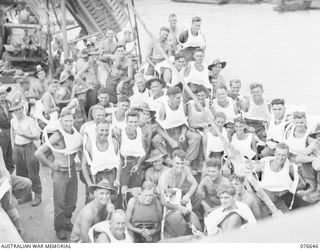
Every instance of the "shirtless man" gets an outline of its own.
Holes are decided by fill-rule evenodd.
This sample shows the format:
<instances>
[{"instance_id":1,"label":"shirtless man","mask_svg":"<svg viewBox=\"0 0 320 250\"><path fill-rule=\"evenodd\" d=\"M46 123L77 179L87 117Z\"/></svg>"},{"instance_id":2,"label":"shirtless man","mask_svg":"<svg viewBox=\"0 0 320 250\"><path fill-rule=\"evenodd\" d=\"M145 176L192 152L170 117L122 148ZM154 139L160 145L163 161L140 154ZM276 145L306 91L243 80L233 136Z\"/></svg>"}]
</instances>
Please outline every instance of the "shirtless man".
<instances>
[{"instance_id":1,"label":"shirtless man","mask_svg":"<svg viewBox=\"0 0 320 250\"><path fill-rule=\"evenodd\" d=\"M133 85L131 81L133 77L133 66L132 61L126 54L126 49L124 45L121 44L116 47L114 54L106 54L98 60L105 62L111 59L112 63L111 70L108 76L106 83L106 87L108 91L110 98L110 102L116 104L118 99L120 95L130 95L132 92L132 85Z\"/></svg>"},{"instance_id":2,"label":"shirtless man","mask_svg":"<svg viewBox=\"0 0 320 250\"><path fill-rule=\"evenodd\" d=\"M185 54L186 61L188 62L194 59L194 52L196 48L200 48L204 50L205 50L206 46L206 40L204 36L201 32L200 30L202 19L199 17L195 17L192 19L192 23L190 29L186 30L179 34L178 38L178 42L182 45L183 50L182 48L181 52Z\"/></svg>"},{"instance_id":3,"label":"shirtless man","mask_svg":"<svg viewBox=\"0 0 320 250\"><path fill-rule=\"evenodd\" d=\"M144 162L151 163L152 165L152 167L148 168L146 171L145 176L145 180L153 183L158 186L158 182L163 172L169 168L163 165L164 159L167 156L155 149L151 152L150 157Z\"/></svg>"},{"instance_id":4,"label":"shirtless man","mask_svg":"<svg viewBox=\"0 0 320 250\"><path fill-rule=\"evenodd\" d=\"M212 84L214 91L218 85L226 85L226 82L224 78L220 73L223 68L225 68L227 62L223 61L218 60L220 59L216 59L208 66L210 83Z\"/></svg>"},{"instance_id":5,"label":"shirtless man","mask_svg":"<svg viewBox=\"0 0 320 250\"><path fill-rule=\"evenodd\" d=\"M66 231L72 231L71 217L76 207L78 188L78 182L74 159L75 159L77 152L82 148L82 137L73 126L74 120L72 112L67 110L63 110L58 121L54 124L46 127L43 133L46 142L40 146L35 153L35 156L39 162L52 168L53 172L52 176L53 180L54 221L54 228L59 239L67 239ZM54 157L53 161L47 158L47 153L51 151ZM49 139L48 137L48 132L53 133Z\"/></svg>"},{"instance_id":6,"label":"shirtless man","mask_svg":"<svg viewBox=\"0 0 320 250\"><path fill-rule=\"evenodd\" d=\"M25 112L27 115L30 111L31 106L35 104L35 97L31 96L30 90L31 86L31 84L30 79L26 77L22 77L17 80L18 84L18 88L15 93L14 93L12 98L12 102L18 103L22 103L22 104L24 107Z\"/></svg>"},{"instance_id":7,"label":"shirtless man","mask_svg":"<svg viewBox=\"0 0 320 250\"><path fill-rule=\"evenodd\" d=\"M177 17L175 13L173 13L169 15L169 20L168 18L169 24L169 29L170 31L168 36L168 40L172 47L174 51L177 51L180 47L177 41L178 36L179 32L179 27L177 25Z\"/></svg>"},{"instance_id":8,"label":"shirtless man","mask_svg":"<svg viewBox=\"0 0 320 250\"><path fill-rule=\"evenodd\" d=\"M111 128L113 129L118 128L113 132L116 132L117 136L119 134L119 130L124 129L126 126L126 115L129 109L130 105L130 101L129 97L125 96L121 96L118 101L118 103L116 109L111 112L111 114L107 112L107 116L106 120L111 124Z\"/></svg>"},{"instance_id":9,"label":"shirtless man","mask_svg":"<svg viewBox=\"0 0 320 250\"><path fill-rule=\"evenodd\" d=\"M70 236L70 243L88 243L89 241L88 230L94 225L102 221L110 219L111 215L114 210L114 206L111 202L111 194L116 192L116 190L112 188L108 180L104 179L95 185L90 186L90 192L93 193L94 199L83 208L81 210L76 219L72 232Z\"/></svg>"},{"instance_id":10,"label":"shirtless man","mask_svg":"<svg viewBox=\"0 0 320 250\"><path fill-rule=\"evenodd\" d=\"M154 42L151 42L148 48L146 56L146 61L149 65L145 73L147 75L154 75L154 70L157 64L165 60L165 59L155 45ZM162 48L168 56L172 56L173 52L172 47L168 41L169 29L165 27L160 28L159 38L155 41L159 43Z\"/></svg>"},{"instance_id":11,"label":"shirtless man","mask_svg":"<svg viewBox=\"0 0 320 250\"><path fill-rule=\"evenodd\" d=\"M134 75L135 83L135 84L133 88L133 94L130 98L132 107L136 107L143 103L147 102L147 101L149 98L149 92L147 88L146 87L146 81L142 73L138 73Z\"/></svg>"},{"instance_id":12,"label":"shirtless man","mask_svg":"<svg viewBox=\"0 0 320 250\"><path fill-rule=\"evenodd\" d=\"M199 230L201 230L199 220L195 213L190 210L190 203L195 197L198 184L196 180L186 166L186 154L181 150L174 150L172 157L172 167L164 172L161 176L158 184L161 200L161 202L167 211L165 215L164 233L163 231L164 238L172 238L181 236L190 235L191 233L188 223L192 224ZM178 203L174 203L167 194L171 192L174 189L179 189L181 193L181 199ZM185 206L188 205L188 208Z\"/></svg>"},{"instance_id":13,"label":"shirtless man","mask_svg":"<svg viewBox=\"0 0 320 250\"><path fill-rule=\"evenodd\" d=\"M111 216L110 223L106 225L105 226L103 231L98 237L96 241L96 243L133 243L133 240L129 234L127 228L127 223L126 214L123 210L119 209L118 209L113 212Z\"/></svg>"},{"instance_id":14,"label":"shirtless man","mask_svg":"<svg viewBox=\"0 0 320 250\"><path fill-rule=\"evenodd\" d=\"M199 184L198 189L198 193L201 198L201 204L203 208L204 212L204 215L206 215L212 211L215 208L221 204L220 201L219 197L217 195L217 189L222 185L229 184L229 183L228 179L222 176L221 173L221 162L215 159L212 159L206 162L206 175L201 181Z\"/></svg>"},{"instance_id":15,"label":"shirtless man","mask_svg":"<svg viewBox=\"0 0 320 250\"><path fill-rule=\"evenodd\" d=\"M257 220L262 219L262 215L259 203L256 196L250 192L245 188L244 181L244 177L240 177L234 174L228 178L232 186L235 188L236 192L236 200L240 201L244 203L249 206L249 207Z\"/></svg>"},{"instance_id":16,"label":"shirtless man","mask_svg":"<svg viewBox=\"0 0 320 250\"><path fill-rule=\"evenodd\" d=\"M31 86L31 90L32 96L34 96L38 99L40 99L47 90L48 88L47 82L48 84L48 82L46 78L46 74L44 68L42 68L40 64L36 67L36 71L35 73L37 77L36 81L32 82Z\"/></svg>"},{"instance_id":17,"label":"shirtless man","mask_svg":"<svg viewBox=\"0 0 320 250\"><path fill-rule=\"evenodd\" d=\"M105 88L101 88L98 90L98 94L97 98L99 102L96 105L100 105L104 107L105 109L106 112L108 108L113 107L113 104L109 102L109 97L108 90ZM88 113L88 121L91 121L93 119L92 115L92 111L95 106L95 105L93 106L91 106Z\"/></svg>"},{"instance_id":18,"label":"shirtless man","mask_svg":"<svg viewBox=\"0 0 320 250\"><path fill-rule=\"evenodd\" d=\"M115 35L113 30L109 29L106 33L106 38L100 42L99 47L100 55L103 55L104 53L108 54L112 54L114 53L116 49L117 43L115 40Z\"/></svg>"}]
</instances>

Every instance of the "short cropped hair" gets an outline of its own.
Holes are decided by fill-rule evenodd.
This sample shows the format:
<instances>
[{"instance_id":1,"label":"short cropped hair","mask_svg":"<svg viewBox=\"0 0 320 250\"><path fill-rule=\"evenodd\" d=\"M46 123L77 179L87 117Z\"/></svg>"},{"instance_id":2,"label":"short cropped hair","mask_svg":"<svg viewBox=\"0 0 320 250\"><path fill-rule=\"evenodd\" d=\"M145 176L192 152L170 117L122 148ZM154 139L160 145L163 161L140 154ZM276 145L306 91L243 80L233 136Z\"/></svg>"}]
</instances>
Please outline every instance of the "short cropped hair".
<instances>
[{"instance_id":1,"label":"short cropped hair","mask_svg":"<svg viewBox=\"0 0 320 250\"><path fill-rule=\"evenodd\" d=\"M170 87L167 91L167 95L169 96L176 95L182 93L180 88L175 86L176 87Z\"/></svg>"},{"instance_id":2,"label":"short cropped hair","mask_svg":"<svg viewBox=\"0 0 320 250\"><path fill-rule=\"evenodd\" d=\"M195 17L193 18L192 19L192 23L197 22L201 22L202 21L201 17Z\"/></svg>"},{"instance_id":3,"label":"short cropped hair","mask_svg":"<svg viewBox=\"0 0 320 250\"><path fill-rule=\"evenodd\" d=\"M92 113L93 115L96 111L100 110L105 112L105 108L101 105L99 104L97 104L93 106L92 109Z\"/></svg>"},{"instance_id":4,"label":"short cropped hair","mask_svg":"<svg viewBox=\"0 0 320 250\"><path fill-rule=\"evenodd\" d=\"M235 175L237 174L232 174L231 177L230 175L228 179L231 183L234 179L235 180L242 184L244 182L245 178L246 177Z\"/></svg>"},{"instance_id":5,"label":"short cropped hair","mask_svg":"<svg viewBox=\"0 0 320 250\"><path fill-rule=\"evenodd\" d=\"M106 120L99 120L96 125L96 127L99 127L97 126L101 124L105 124L109 126L110 126L110 123Z\"/></svg>"},{"instance_id":6,"label":"short cropped hair","mask_svg":"<svg viewBox=\"0 0 320 250\"><path fill-rule=\"evenodd\" d=\"M131 110L127 113L126 118L128 122L129 117L137 117L139 120L139 112L138 112L134 110Z\"/></svg>"},{"instance_id":7,"label":"short cropped hair","mask_svg":"<svg viewBox=\"0 0 320 250\"><path fill-rule=\"evenodd\" d=\"M228 91L227 86L224 84L218 84L217 88L216 89L216 90L221 89L225 89L223 90Z\"/></svg>"},{"instance_id":8,"label":"short cropped hair","mask_svg":"<svg viewBox=\"0 0 320 250\"><path fill-rule=\"evenodd\" d=\"M246 124L246 122L244 118L240 117L236 117L235 119L234 117L234 123L239 122L237 123Z\"/></svg>"},{"instance_id":9,"label":"short cropped hair","mask_svg":"<svg viewBox=\"0 0 320 250\"><path fill-rule=\"evenodd\" d=\"M147 181L146 181L142 184L141 191L148 190L150 190L156 187L156 186L153 182Z\"/></svg>"},{"instance_id":10,"label":"short cropped hair","mask_svg":"<svg viewBox=\"0 0 320 250\"><path fill-rule=\"evenodd\" d=\"M122 102L126 102L130 103L130 98L127 96L121 96L118 101L118 103Z\"/></svg>"},{"instance_id":11,"label":"short cropped hair","mask_svg":"<svg viewBox=\"0 0 320 250\"><path fill-rule=\"evenodd\" d=\"M214 116L214 119L219 118L224 118L222 119L226 120L226 116L225 113L221 112L216 112Z\"/></svg>"},{"instance_id":12,"label":"short cropped hair","mask_svg":"<svg viewBox=\"0 0 320 250\"><path fill-rule=\"evenodd\" d=\"M234 196L236 194L236 190L235 189L232 185L228 184L226 185L221 185L217 190L217 194L219 198L223 193L226 193L232 196Z\"/></svg>"},{"instance_id":13,"label":"short cropped hair","mask_svg":"<svg viewBox=\"0 0 320 250\"><path fill-rule=\"evenodd\" d=\"M230 81L230 85L229 83L230 87L231 87L233 83L239 83L241 86L241 81L238 79L233 79L231 80Z\"/></svg>"},{"instance_id":14,"label":"short cropped hair","mask_svg":"<svg viewBox=\"0 0 320 250\"><path fill-rule=\"evenodd\" d=\"M109 96L108 89L103 87L99 89L97 93L98 95L101 94L108 94Z\"/></svg>"},{"instance_id":15,"label":"short cropped hair","mask_svg":"<svg viewBox=\"0 0 320 250\"><path fill-rule=\"evenodd\" d=\"M199 92L203 92L207 93L207 89L202 85L198 85L200 86L197 86L194 92L196 94L201 93Z\"/></svg>"},{"instance_id":16,"label":"short cropped hair","mask_svg":"<svg viewBox=\"0 0 320 250\"><path fill-rule=\"evenodd\" d=\"M276 150L278 148L283 150L287 150L288 154L289 152L289 146L285 143L278 143L276 146Z\"/></svg>"},{"instance_id":17,"label":"short cropped hair","mask_svg":"<svg viewBox=\"0 0 320 250\"><path fill-rule=\"evenodd\" d=\"M175 54L174 57L175 61L179 60L180 58L184 58L185 60L185 54L181 53L183 52L179 52Z\"/></svg>"},{"instance_id":18,"label":"short cropped hair","mask_svg":"<svg viewBox=\"0 0 320 250\"><path fill-rule=\"evenodd\" d=\"M161 27L160 29L160 33L161 31L165 31L169 33L170 33L170 32L169 28L165 27Z\"/></svg>"},{"instance_id":19,"label":"short cropped hair","mask_svg":"<svg viewBox=\"0 0 320 250\"><path fill-rule=\"evenodd\" d=\"M210 159L206 162L206 166L207 168L211 167L218 168L216 169L221 170L221 161L217 159Z\"/></svg>"},{"instance_id":20,"label":"short cropped hair","mask_svg":"<svg viewBox=\"0 0 320 250\"><path fill-rule=\"evenodd\" d=\"M120 48L124 48L124 50L126 50L126 46L125 45L120 43L120 44L117 45L114 51L116 51Z\"/></svg>"},{"instance_id":21,"label":"short cropped hair","mask_svg":"<svg viewBox=\"0 0 320 250\"><path fill-rule=\"evenodd\" d=\"M263 90L263 85L260 83L251 83L250 86L250 90L252 90L259 87L260 88Z\"/></svg>"},{"instance_id":22,"label":"short cropped hair","mask_svg":"<svg viewBox=\"0 0 320 250\"><path fill-rule=\"evenodd\" d=\"M197 52L202 52L204 55L204 50L200 48L196 48L194 52L194 54Z\"/></svg>"},{"instance_id":23,"label":"short cropped hair","mask_svg":"<svg viewBox=\"0 0 320 250\"><path fill-rule=\"evenodd\" d=\"M172 158L177 157L181 159L181 160L185 160L186 158L186 154L183 150L179 149L178 150L174 150L172 154Z\"/></svg>"},{"instance_id":24,"label":"short cropped hair","mask_svg":"<svg viewBox=\"0 0 320 250\"><path fill-rule=\"evenodd\" d=\"M117 209L113 211L111 215L110 221L113 222L115 216L118 215L124 216L126 219L126 214L124 210L122 209Z\"/></svg>"},{"instance_id":25,"label":"short cropped hair","mask_svg":"<svg viewBox=\"0 0 320 250\"><path fill-rule=\"evenodd\" d=\"M305 120L306 116L305 112L297 111L296 110L293 114L293 119L303 119L304 118Z\"/></svg>"},{"instance_id":26,"label":"short cropped hair","mask_svg":"<svg viewBox=\"0 0 320 250\"><path fill-rule=\"evenodd\" d=\"M71 111L66 109L62 109L61 114L60 112L59 118L62 118L69 115L73 116L74 115Z\"/></svg>"},{"instance_id":27,"label":"short cropped hair","mask_svg":"<svg viewBox=\"0 0 320 250\"><path fill-rule=\"evenodd\" d=\"M177 17L178 16L174 13L172 13L169 15L169 19L173 17Z\"/></svg>"},{"instance_id":28,"label":"short cropped hair","mask_svg":"<svg viewBox=\"0 0 320 250\"><path fill-rule=\"evenodd\" d=\"M284 106L285 104L285 100L283 99L273 99L271 102L272 107L274 105L283 105Z\"/></svg>"}]
</instances>

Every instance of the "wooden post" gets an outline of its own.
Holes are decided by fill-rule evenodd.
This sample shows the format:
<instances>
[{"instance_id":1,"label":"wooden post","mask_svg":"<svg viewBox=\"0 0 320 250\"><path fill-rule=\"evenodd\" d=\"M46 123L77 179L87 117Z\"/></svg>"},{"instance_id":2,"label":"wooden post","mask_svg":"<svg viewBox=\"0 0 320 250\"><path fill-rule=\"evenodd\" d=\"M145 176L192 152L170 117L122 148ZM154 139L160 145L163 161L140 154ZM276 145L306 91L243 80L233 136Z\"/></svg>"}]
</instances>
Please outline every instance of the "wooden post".
<instances>
[{"instance_id":1,"label":"wooden post","mask_svg":"<svg viewBox=\"0 0 320 250\"><path fill-rule=\"evenodd\" d=\"M136 12L133 11L134 15L135 26L134 27L135 33L137 37L138 48L139 60L139 65L141 65L142 61L141 48L139 36L138 26L137 23ZM132 6L134 10L134 0L131 0L131 5L129 6Z\"/></svg>"},{"instance_id":2,"label":"wooden post","mask_svg":"<svg viewBox=\"0 0 320 250\"><path fill-rule=\"evenodd\" d=\"M66 0L61 0L61 4L60 2L61 8L61 22L62 26L63 42L63 47L64 55L65 59L69 58L69 51L67 35L66 22Z\"/></svg>"},{"instance_id":3,"label":"wooden post","mask_svg":"<svg viewBox=\"0 0 320 250\"><path fill-rule=\"evenodd\" d=\"M191 96L194 101L198 106L203 114L205 114L204 110L202 106L199 102L194 94L186 83L183 78L177 70L169 59L167 55L153 35L147 27L145 23L139 14L130 1L128 1L128 7L132 10L142 26L146 32L150 37L153 41L155 45L170 66L175 75L176 75L184 87L184 90ZM228 140L226 140L217 127L213 121L209 116L205 116L208 122L215 130L219 137L222 141L226 150L232 154L231 161L236 169L235 170L239 172L244 172L244 167L246 166L246 162L244 158L240 154L231 144ZM278 216L282 213L275 206L268 196L264 191L259 185L258 181L252 177L252 174L247 174L246 178L248 181L254 188L259 195L259 196L264 202L274 216Z\"/></svg>"},{"instance_id":4,"label":"wooden post","mask_svg":"<svg viewBox=\"0 0 320 250\"><path fill-rule=\"evenodd\" d=\"M52 37L50 25L50 13L49 0L46 0L47 16L47 35L46 33L47 41L48 50L49 62L49 67L52 75L53 74L56 72L53 72L53 59L52 52L51 41Z\"/></svg>"}]
</instances>

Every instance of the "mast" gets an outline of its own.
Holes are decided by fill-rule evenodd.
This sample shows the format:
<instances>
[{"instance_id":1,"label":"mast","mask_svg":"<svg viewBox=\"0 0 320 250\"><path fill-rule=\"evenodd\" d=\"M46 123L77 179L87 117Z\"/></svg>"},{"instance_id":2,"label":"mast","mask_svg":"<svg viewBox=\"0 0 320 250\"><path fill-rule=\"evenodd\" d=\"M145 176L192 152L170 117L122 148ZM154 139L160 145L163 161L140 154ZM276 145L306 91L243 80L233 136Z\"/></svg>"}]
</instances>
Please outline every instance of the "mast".
<instances>
[{"instance_id":1,"label":"mast","mask_svg":"<svg viewBox=\"0 0 320 250\"><path fill-rule=\"evenodd\" d=\"M47 35L46 33L47 39L48 52L49 60L49 66L51 73L52 75L53 73L53 59L52 54L51 41L52 37L50 25L50 15L49 0L46 0L47 14Z\"/></svg>"},{"instance_id":2,"label":"mast","mask_svg":"<svg viewBox=\"0 0 320 250\"><path fill-rule=\"evenodd\" d=\"M66 0L61 0L61 24L62 28L63 42L63 47L64 55L65 59L69 58L69 54L68 41L67 36L66 19Z\"/></svg>"},{"instance_id":3,"label":"mast","mask_svg":"<svg viewBox=\"0 0 320 250\"><path fill-rule=\"evenodd\" d=\"M134 13L134 20L135 24L134 28L136 36L137 36L138 49L139 59L139 65L141 65L142 61L141 49L139 35L137 20L136 16L136 12L132 12ZM131 3L134 9L135 4L134 6L134 0L131 0Z\"/></svg>"}]
</instances>

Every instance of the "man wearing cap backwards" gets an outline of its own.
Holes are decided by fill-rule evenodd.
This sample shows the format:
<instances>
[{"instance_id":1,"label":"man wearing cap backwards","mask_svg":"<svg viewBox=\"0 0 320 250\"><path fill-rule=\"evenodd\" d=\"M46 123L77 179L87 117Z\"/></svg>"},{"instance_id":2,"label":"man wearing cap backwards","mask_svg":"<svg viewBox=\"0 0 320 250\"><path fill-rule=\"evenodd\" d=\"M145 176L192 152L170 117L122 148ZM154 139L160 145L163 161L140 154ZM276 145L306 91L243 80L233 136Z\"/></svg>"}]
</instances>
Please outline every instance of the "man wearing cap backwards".
<instances>
[{"instance_id":1,"label":"man wearing cap backwards","mask_svg":"<svg viewBox=\"0 0 320 250\"><path fill-rule=\"evenodd\" d=\"M13 159L16 166L16 173L18 176L27 177L32 181L32 190L35 194L32 202L32 206L38 206L41 202L42 187L40 178L39 173L39 163L36 159L34 155L36 148L34 141L39 139L40 135L40 132L35 123L34 119L31 118L24 113L23 106L21 103L13 103L11 108L9 111L13 113L13 117L11 121L11 130L12 142L14 142L13 153Z\"/></svg>"},{"instance_id":2,"label":"man wearing cap backwards","mask_svg":"<svg viewBox=\"0 0 320 250\"><path fill-rule=\"evenodd\" d=\"M112 203L110 198L112 193L115 193L115 190L106 179L104 179L95 185L91 185L89 189L92 194L93 194L94 198L93 200L82 208L76 219L72 232L70 236L70 243L89 243L89 239L88 232L91 227L97 223L105 220L109 220L113 211L114 211L114 207Z\"/></svg>"},{"instance_id":3,"label":"man wearing cap backwards","mask_svg":"<svg viewBox=\"0 0 320 250\"><path fill-rule=\"evenodd\" d=\"M135 83L135 84L133 88L133 94L130 98L132 107L136 107L145 102L149 99L149 92L147 88L146 87L146 81L142 73L138 73L134 75Z\"/></svg>"},{"instance_id":4,"label":"man wearing cap backwards","mask_svg":"<svg viewBox=\"0 0 320 250\"><path fill-rule=\"evenodd\" d=\"M7 87L3 85L0 82L0 144L1 148L2 148L4 161L9 172L10 172L11 175L15 168L12 157L12 144L10 134L10 123L12 116L12 114L8 111L9 107L9 103L6 99L7 95L11 91L11 87Z\"/></svg>"},{"instance_id":5,"label":"man wearing cap backwards","mask_svg":"<svg viewBox=\"0 0 320 250\"><path fill-rule=\"evenodd\" d=\"M173 149L182 148L186 148L186 157L190 164L196 159L199 153L201 141L201 135L190 131L187 126L187 119L185 113L185 107L182 102L182 96L181 91L179 87L172 87L168 89L167 93L169 100L162 103L159 113L159 118L157 120L161 127L158 127L157 131L158 133L152 140L154 147L163 153L171 153Z\"/></svg>"},{"instance_id":6,"label":"man wearing cap backwards","mask_svg":"<svg viewBox=\"0 0 320 250\"><path fill-rule=\"evenodd\" d=\"M77 153L82 148L82 137L73 126L74 120L72 112L66 110L62 110L59 120L49 125L44 129L43 134L45 141L38 149L35 153L35 156L39 162L52 168L53 188L54 216L54 228L59 239L67 239L66 231L72 231L71 217L76 207L78 188L78 182L74 159ZM47 153L51 151L54 157L54 161L47 159ZM53 133L49 139L48 137L48 133Z\"/></svg>"},{"instance_id":7,"label":"man wearing cap backwards","mask_svg":"<svg viewBox=\"0 0 320 250\"><path fill-rule=\"evenodd\" d=\"M309 138L310 137L315 140L310 142L310 143L305 149L300 152L296 158L296 161L302 163L311 163L312 166L315 171L314 172L314 176L316 176L316 181L317 189L311 193L302 196L302 199L310 203L315 203L319 201L320 199L320 166L319 162L320 156L320 125L318 124L314 132L309 134Z\"/></svg>"},{"instance_id":8,"label":"man wearing cap backwards","mask_svg":"<svg viewBox=\"0 0 320 250\"><path fill-rule=\"evenodd\" d=\"M139 187L141 186L142 177L141 176L141 166L146 157L146 153L147 145L141 130L138 125L139 123L139 113L135 111L130 111L126 116L126 120L127 124L125 128L121 130L121 133L118 138L120 146L121 166L121 173L120 182L122 186L127 186L128 188Z\"/></svg>"},{"instance_id":9,"label":"man wearing cap backwards","mask_svg":"<svg viewBox=\"0 0 320 250\"><path fill-rule=\"evenodd\" d=\"M133 243L133 240L129 234L127 228L127 220L125 211L121 209L117 209L112 213L111 217L110 222L104 221L106 222L101 222L102 226L101 230L100 227L100 223L94 226L93 230L97 229L98 232L98 225L99 227L99 231L102 232L98 237L95 243Z\"/></svg>"},{"instance_id":10,"label":"man wearing cap backwards","mask_svg":"<svg viewBox=\"0 0 320 250\"><path fill-rule=\"evenodd\" d=\"M128 227L129 231L133 236L135 243L149 243L158 242L161 237L161 225L163 212L162 205L155 192L156 190L156 185L151 182L146 181L142 184L141 193L139 196L133 197L129 200L128 205L126 211L128 222Z\"/></svg>"},{"instance_id":11,"label":"man wearing cap backwards","mask_svg":"<svg viewBox=\"0 0 320 250\"><path fill-rule=\"evenodd\" d=\"M189 223L195 226L199 231L201 228L200 223L196 215L192 210L190 203L194 198L198 185L196 180L190 172L186 165L186 154L181 150L174 150L172 158L172 168L167 170L161 175L158 186L160 192L161 202L167 210L165 214L165 221L163 234L164 238L172 238L191 234L191 230L189 226ZM174 192L172 196L177 196L178 193L181 193L181 199L174 203L170 196L170 192Z\"/></svg>"},{"instance_id":12,"label":"man wearing cap backwards","mask_svg":"<svg viewBox=\"0 0 320 250\"><path fill-rule=\"evenodd\" d=\"M194 61L189 62L189 63L185 69L184 74L185 82L204 86L206 88L211 90L213 88L212 87L209 81L209 74L208 70L204 64L203 63L204 53L203 49L199 48L195 49L193 57L194 57Z\"/></svg>"},{"instance_id":13,"label":"man wearing cap backwards","mask_svg":"<svg viewBox=\"0 0 320 250\"><path fill-rule=\"evenodd\" d=\"M226 82L224 78L220 73L223 68L225 68L227 62L221 61L218 59L216 59L208 66L210 83L212 84L214 91L217 85L226 85Z\"/></svg>"},{"instance_id":14,"label":"man wearing cap backwards","mask_svg":"<svg viewBox=\"0 0 320 250\"><path fill-rule=\"evenodd\" d=\"M169 168L163 165L164 159L166 156L167 155L162 153L156 149L152 151L149 157L145 162L150 163L152 163L152 167L151 167L146 170L145 176L145 180L153 183L158 186L158 182L163 172Z\"/></svg>"},{"instance_id":15,"label":"man wearing cap backwards","mask_svg":"<svg viewBox=\"0 0 320 250\"><path fill-rule=\"evenodd\" d=\"M107 109L113 107L113 104L109 102L109 95L107 89L102 87L98 91L98 95L97 97L99 102L96 105L99 105L104 107L105 111L109 110ZM95 106L95 105L93 106L91 106L88 113L88 121L91 121L93 119L92 115L92 111Z\"/></svg>"},{"instance_id":16,"label":"man wearing cap backwards","mask_svg":"<svg viewBox=\"0 0 320 250\"><path fill-rule=\"evenodd\" d=\"M185 54L185 58L187 62L194 60L194 53L195 49L200 48L204 50L205 50L206 46L206 40L204 36L201 32L200 30L202 19L199 17L193 17L190 29L186 30L179 34L178 38L178 42L182 45L183 49L180 51Z\"/></svg>"},{"instance_id":17,"label":"man wearing cap backwards","mask_svg":"<svg viewBox=\"0 0 320 250\"><path fill-rule=\"evenodd\" d=\"M146 57L145 56L146 61L149 65L145 73L147 75L154 75L154 69L158 63L159 63L165 60L165 59L161 53L156 46L154 41L152 41L149 45L149 46L147 50ZM165 27L160 27L159 37L156 41L158 43L168 56L172 56L173 52L173 49L168 40L169 30L169 29Z\"/></svg>"},{"instance_id":18,"label":"man wearing cap backwards","mask_svg":"<svg viewBox=\"0 0 320 250\"><path fill-rule=\"evenodd\" d=\"M31 86L31 90L32 96L34 96L38 99L40 99L47 90L48 88L48 81L46 78L46 73L44 67L43 69L41 65L38 65L36 68L35 74L37 78L36 80L32 82Z\"/></svg>"},{"instance_id":19,"label":"man wearing cap backwards","mask_svg":"<svg viewBox=\"0 0 320 250\"><path fill-rule=\"evenodd\" d=\"M110 102L116 104L120 95L132 95L132 85L131 81L133 77L133 65L132 61L126 54L126 49L124 45L121 44L116 47L114 54L106 54L98 60L104 62L111 61L112 63L111 70L106 81L106 87L108 91L110 98Z\"/></svg>"},{"instance_id":20,"label":"man wearing cap backwards","mask_svg":"<svg viewBox=\"0 0 320 250\"><path fill-rule=\"evenodd\" d=\"M79 132L81 127L87 120L87 117L85 109L86 96L87 92L89 89L84 85L76 85L73 90L75 98L73 98L70 102L64 109L67 110L71 111L73 114L75 119L74 124L74 126Z\"/></svg>"}]
</instances>

